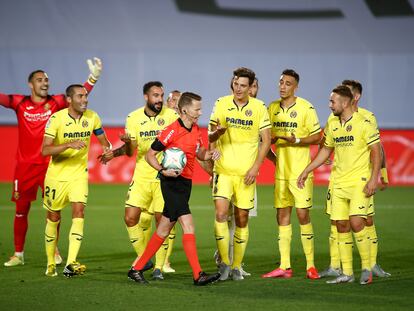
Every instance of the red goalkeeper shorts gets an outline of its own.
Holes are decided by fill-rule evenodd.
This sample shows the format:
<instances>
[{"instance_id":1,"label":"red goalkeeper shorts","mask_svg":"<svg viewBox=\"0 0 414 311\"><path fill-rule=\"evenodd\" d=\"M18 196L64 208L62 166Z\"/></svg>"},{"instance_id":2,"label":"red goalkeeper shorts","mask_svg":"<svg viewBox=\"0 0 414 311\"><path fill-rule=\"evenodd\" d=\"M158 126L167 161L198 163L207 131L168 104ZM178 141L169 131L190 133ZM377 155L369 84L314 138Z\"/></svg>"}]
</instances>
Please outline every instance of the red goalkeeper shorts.
<instances>
[{"instance_id":1,"label":"red goalkeeper shorts","mask_svg":"<svg viewBox=\"0 0 414 311\"><path fill-rule=\"evenodd\" d=\"M37 192L39 187L44 191L44 181L48 166L48 163L42 164L38 164L23 162L18 162L16 165L13 184L13 188L12 201L24 200L27 201L32 201L36 200L37 196Z\"/></svg>"}]
</instances>

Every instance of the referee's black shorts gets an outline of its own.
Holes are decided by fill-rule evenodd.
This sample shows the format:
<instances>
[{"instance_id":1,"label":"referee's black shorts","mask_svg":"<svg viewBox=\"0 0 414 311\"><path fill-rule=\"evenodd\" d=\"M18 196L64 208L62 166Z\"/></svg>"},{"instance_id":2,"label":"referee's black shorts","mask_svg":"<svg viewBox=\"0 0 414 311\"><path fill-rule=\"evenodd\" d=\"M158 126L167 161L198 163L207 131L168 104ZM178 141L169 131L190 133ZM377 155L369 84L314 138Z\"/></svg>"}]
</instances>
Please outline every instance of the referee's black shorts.
<instances>
[{"instance_id":1,"label":"referee's black shorts","mask_svg":"<svg viewBox=\"0 0 414 311\"><path fill-rule=\"evenodd\" d=\"M192 185L192 180L185 178L181 176L176 177L172 177L160 176L161 189L165 204L164 203L163 215L168 218L169 218L171 222L177 221L179 217L184 215L191 214L189 207L189 201L191 193Z\"/></svg>"}]
</instances>

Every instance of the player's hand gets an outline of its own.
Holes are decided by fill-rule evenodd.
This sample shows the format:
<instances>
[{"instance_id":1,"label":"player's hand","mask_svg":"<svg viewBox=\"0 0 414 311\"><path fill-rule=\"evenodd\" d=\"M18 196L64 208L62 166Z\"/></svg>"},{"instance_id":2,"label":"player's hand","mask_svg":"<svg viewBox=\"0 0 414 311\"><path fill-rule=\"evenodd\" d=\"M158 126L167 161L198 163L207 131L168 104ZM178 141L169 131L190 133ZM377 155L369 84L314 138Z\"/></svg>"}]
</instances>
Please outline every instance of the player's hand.
<instances>
[{"instance_id":1,"label":"player's hand","mask_svg":"<svg viewBox=\"0 0 414 311\"><path fill-rule=\"evenodd\" d=\"M122 133L124 134L119 134L119 137L122 142L123 140L123 142L128 144L131 143L131 137L129 133Z\"/></svg>"},{"instance_id":2,"label":"player's hand","mask_svg":"<svg viewBox=\"0 0 414 311\"><path fill-rule=\"evenodd\" d=\"M244 182L246 185L250 185L254 183L258 174L259 170L259 168L254 165L247 171L247 172L244 178Z\"/></svg>"},{"instance_id":3,"label":"player's hand","mask_svg":"<svg viewBox=\"0 0 414 311\"><path fill-rule=\"evenodd\" d=\"M296 142L296 137L294 133L291 133L291 136L285 136L285 138L284 138L287 142L292 143L292 144Z\"/></svg>"},{"instance_id":4,"label":"player's hand","mask_svg":"<svg viewBox=\"0 0 414 311\"><path fill-rule=\"evenodd\" d=\"M365 192L366 197L369 197L375 194L376 193L376 189L377 183L373 180L371 178L365 186L363 190L364 194Z\"/></svg>"},{"instance_id":5,"label":"player's hand","mask_svg":"<svg viewBox=\"0 0 414 311\"><path fill-rule=\"evenodd\" d=\"M387 183L383 177L380 177L380 182L378 184L378 188L381 190L379 191L383 191L386 190L388 186L388 181Z\"/></svg>"},{"instance_id":6,"label":"player's hand","mask_svg":"<svg viewBox=\"0 0 414 311\"><path fill-rule=\"evenodd\" d=\"M217 119L217 123L216 132L219 138L221 136L226 132L227 128L222 126L221 125L219 119Z\"/></svg>"},{"instance_id":7,"label":"player's hand","mask_svg":"<svg viewBox=\"0 0 414 311\"><path fill-rule=\"evenodd\" d=\"M68 148L79 150L84 148L86 147L86 143L84 141L80 140L74 140L76 141L69 142L67 146L68 146Z\"/></svg>"},{"instance_id":8,"label":"player's hand","mask_svg":"<svg viewBox=\"0 0 414 311\"><path fill-rule=\"evenodd\" d=\"M221 153L216 149L211 149L213 150L208 150L207 152L207 156L206 160L210 160L210 159L214 161L218 160L221 157Z\"/></svg>"},{"instance_id":9,"label":"player's hand","mask_svg":"<svg viewBox=\"0 0 414 311\"><path fill-rule=\"evenodd\" d=\"M106 151L97 157L98 161L102 164L106 165L108 162L114 158L114 155L112 150L108 150Z\"/></svg>"},{"instance_id":10,"label":"player's hand","mask_svg":"<svg viewBox=\"0 0 414 311\"><path fill-rule=\"evenodd\" d=\"M90 73L95 80L98 80L100 77L102 70L102 62L100 58L94 57L93 60L89 59L87 60L87 64L89 68Z\"/></svg>"},{"instance_id":11,"label":"player's hand","mask_svg":"<svg viewBox=\"0 0 414 311\"><path fill-rule=\"evenodd\" d=\"M301 189L303 189L305 187L305 183L308 176L308 173L305 171L303 171L299 176L297 180L297 186Z\"/></svg>"}]
</instances>

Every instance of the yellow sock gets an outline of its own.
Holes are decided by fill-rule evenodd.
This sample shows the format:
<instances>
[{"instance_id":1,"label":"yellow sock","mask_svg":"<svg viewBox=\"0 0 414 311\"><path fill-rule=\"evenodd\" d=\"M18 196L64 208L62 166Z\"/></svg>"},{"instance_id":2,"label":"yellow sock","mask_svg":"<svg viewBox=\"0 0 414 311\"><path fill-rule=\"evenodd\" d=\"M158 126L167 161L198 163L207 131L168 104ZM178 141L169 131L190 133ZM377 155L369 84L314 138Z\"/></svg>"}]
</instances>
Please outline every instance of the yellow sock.
<instances>
[{"instance_id":1,"label":"yellow sock","mask_svg":"<svg viewBox=\"0 0 414 311\"><path fill-rule=\"evenodd\" d=\"M314 237L313 228L311 223L309 223L305 225L300 225L301 235L301 240L306 259L307 264L307 268L305 269L308 269L315 266L314 263Z\"/></svg>"},{"instance_id":2,"label":"yellow sock","mask_svg":"<svg viewBox=\"0 0 414 311\"><path fill-rule=\"evenodd\" d=\"M343 270L343 273L348 276L353 275L353 258L352 254L353 244L352 234L351 232L341 233L338 232L338 245L340 256L340 258Z\"/></svg>"},{"instance_id":3,"label":"yellow sock","mask_svg":"<svg viewBox=\"0 0 414 311\"><path fill-rule=\"evenodd\" d=\"M338 243L338 233L336 225L331 225L330 235L329 240L330 260L330 266L335 269L337 269L341 267L340 260L339 248Z\"/></svg>"},{"instance_id":4,"label":"yellow sock","mask_svg":"<svg viewBox=\"0 0 414 311\"><path fill-rule=\"evenodd\" d=\"M155 262L154 269L158 269L162 270L163 265L164 265L168 249L169 246L168 239L165 239L158 251L156 253L155 258Z\"/></svg>"},{"instance_id":5,"label":"yellow sock","mask_svg":"<svg viewBox=\"0 0 414 311\"><path fill-rule=\"evenodd\" d=\"M143 233L143 237L144 237L141 242L142 244L139 245L139 249L145 249L148 243L151 236L151 231L153 215L150 214L145 212L141 212L139 222L138 224Z\"/></svg>"},{"instance_id":6,"label":"yellow sock","mask_svg":"<svg viewBox=\"0 0 414 311\"><path fill-rule=\"evenodd\" d=\"M365 226L370 244L370 265L371 269L377 262L378 246L378 239L376 231L375 225L371 225L373 226Z\"/></svg>"},{"instance_id":7,"label":"yellow sock","mask_svg":"<svg viewBox=\"0 0 414 311\"><path fill-rule=\"evenodd\" d=\"M249 229L247 225L245 228L241 228L236 226L234 236L234 253L232 267L233 269L236 268L240 269L242 264L249 237Z\"/></svg>"},{"instance_id":8,"label":"yellow sock","mask_svg":"<svg viewBox=\"0 0 414 311\"><path fill-rule=\"evenodd\" d=\"M280 268L285 270L291 268L290 257L291 240L292 236L292 227L290 223L289 225L285 226L279 226L279 236L278 238L279 250L281 258Z\"/></svg>"},{"instance_id":9,"label":"yellow sock","mask_svg":"<svg viewBox=\"0 0 414 311\"><path fill-rule=\"evenodd\" d=\"M170 257L172 253L173 247L175 241L176 235L176 231L175 224L174 226L170 232L168 239L168 248L165 260L165 263L170 263Z\"/></svg>"},{"instance_id":10,"label":"yellow sock","mask_svg":"<svg viewBox=\"0 0 414 311\"><path fill-rule=\"evenodd\" d=\"M216 219L215 224L215 236L217 247L218 250L223 263L227 264L225 265L230 265L229 254L229 230L227 222L218 222Z\"/></svg>"},{"instance_id":11,"label":"yellow sock","mask_svg":"<svg viewBox=\"0 0 414 311\"><path fill-rule=\"evenodd\" d=\"M361 269L365 269L369 270L371 269L370 262L370 242L369 242L366 228L364 228L364 229L358 232L354 232L354 235L359 253L361 258Z\"/></svg>"},{"instance_id":12,"label":"yellow sock","mask_svg":"<svg viewBox=\"0 0 414 311\"><path fill-rule=\"evenodd\" d=\"M142 230L138 224L135 225L131 227L126 227L131 244L137 254L137 256L141 256L144 250L145 250L144 239L143 231Z\"/></svg>"},{"instance_id":13,"label":"yellow sock","mask_svg":"<svg viewBox=\"0 0 414 311\"><path fill-rule=\"evenodd\" d=\"M56 242L57 234L57 228L60 221L54 222L48 219L47 218L47 222L45 230L45 246L47 258L47 263L48 265L53 264L55 264L55 252L57 241Z\"/></svg>"},{"instance_id":14,"label":"yellow sock","mask_svg":"<svg viewBox=\"0 0 414 311\"><path fill-rule=\"evenodd\" d=\"M84 219L85 218L73 218L72 220L72 224L71 229L69 235L69 248L67 261L66 265L76 261L77 256L82 242L83 237Z\"/></svg>"}]
</instances>

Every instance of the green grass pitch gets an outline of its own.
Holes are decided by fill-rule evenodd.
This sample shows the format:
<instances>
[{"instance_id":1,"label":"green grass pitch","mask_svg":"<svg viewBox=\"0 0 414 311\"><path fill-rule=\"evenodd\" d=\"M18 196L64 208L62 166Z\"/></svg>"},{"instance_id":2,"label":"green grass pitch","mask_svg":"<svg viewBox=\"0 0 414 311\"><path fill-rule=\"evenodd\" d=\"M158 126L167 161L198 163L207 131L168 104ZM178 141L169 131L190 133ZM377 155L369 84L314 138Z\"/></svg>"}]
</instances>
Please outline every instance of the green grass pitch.
<instances>
[{"instance_id":1,"label":"green grass pitch","mask_svg":"<svg viewBox=\"0 0 414 311\"><path fill-rule=\"evenodd\" d=\"M124 201L128 185L91 185L85 223L85 235L78 259L88 267L84 276L67 279L62 275L63 266L58 269L59 277L51 278L44 276L46 261L43 238L45 222L45 212L41 207L41 201L34 202L30 215L30 221L25 250L25 266L6 268L2 264L12 253L14 204L9 201L11 184L0 184L1 195L0 200L0 308L4 310L216 310L413 310L414 242L413 227L414 212L412 204L414 188L391 188L376 195L376 222L379 239L379 264L393 275L387 279L374 279L374 283L368 286L361 286L356 282L352 284L329 285L323 280L312 281L305 279L305 260L301 246L297 219L293 216L292 261L294 277L288 280L272 279L261 279L260 275L276 267L279 256L277 248L277 236L272 186L258 186L259 216L250 220L250 238L244 261L245 267L253 275L240 282L228 281L201 288L193 286L191 271L182 249L180 229L178 234L171 262L177 273L165 275L164 282L152 282L147 286L141 286L127 279L126 274L132 261L135 257L123 223ZM214 211L208 187L204 186L194 186L191 201L191 208L195 219L197 242L200 261L204 270L212 272L216 270L213 258L215 246L213 227ZM311 215L315 233L315 259L317 267L321 270L329 264L328 247L329 221L323 210L326 187L315 187L314 206ZM63 213L59 247L64 257L67 253L69 228L71 223L70 208L66 208ZM360 260L354 247L354 267L357 280L359 279Z\"/></svg>"}]
</instances>

